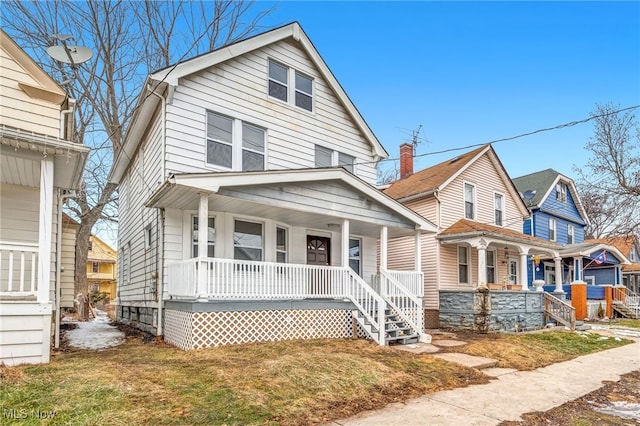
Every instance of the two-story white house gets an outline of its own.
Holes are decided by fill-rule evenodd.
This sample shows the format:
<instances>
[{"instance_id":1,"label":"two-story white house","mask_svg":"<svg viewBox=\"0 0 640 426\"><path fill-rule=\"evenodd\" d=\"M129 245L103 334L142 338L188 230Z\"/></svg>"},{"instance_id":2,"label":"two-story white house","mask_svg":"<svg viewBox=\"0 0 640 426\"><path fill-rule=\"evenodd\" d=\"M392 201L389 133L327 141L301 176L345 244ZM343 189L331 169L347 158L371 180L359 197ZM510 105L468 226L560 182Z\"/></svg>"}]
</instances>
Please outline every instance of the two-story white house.
<instances>
[{"instance_id":1,"label":"two-story white house","mask_svg":"<svg viewBox=\"0 0 640 426\"><path fill-rule=\"evenodd\" d=\"M65 306L63 284L73 285L73 265L64 257L62 207L65 199L72 195L71 190L78 188L89 149L72 140L74 102L56 82L0 28L0 364L45 363L49 361L53 328L56 341L59 337L58 327L52 327L54 318L59 319L60 308ZM67 271L61 271L66 261Z\"/></svg>"},{"instance_id":2,"label":"two-story white house","mask_svg":"<svg viewBox=\"0 0 640 426\"><path fill-rule=\"evenodd\" d=\"M405 271L387 271L387 239L405 234L419 240L421 233L436 231L430 222L376 189L376 163L388 155L298 23L293 23L205 54L151 74L142 90L137 111L109 180L120 184L119 259L117 318L159 335L172 344L185 349L237 343L303 338L352 336L358 321L360 331L382 344L398 336L416 336L422 332L420 245L411 250L412 266ZM405 322L406 329L390 333L384 331L385 307Z\"/></svg>"}]
</instances>

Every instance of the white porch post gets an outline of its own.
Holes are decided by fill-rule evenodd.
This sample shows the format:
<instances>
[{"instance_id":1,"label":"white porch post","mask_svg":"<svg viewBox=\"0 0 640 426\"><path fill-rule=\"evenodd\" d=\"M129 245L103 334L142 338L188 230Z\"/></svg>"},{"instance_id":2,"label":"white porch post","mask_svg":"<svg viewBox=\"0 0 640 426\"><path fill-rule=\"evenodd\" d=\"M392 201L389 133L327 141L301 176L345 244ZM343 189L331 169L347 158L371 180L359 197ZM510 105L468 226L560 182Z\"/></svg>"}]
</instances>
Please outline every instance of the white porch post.
<instances>
[{"instance_id":1,"label":"white porch post","mask_svg":"<svg viewBox=\"0 0 640 426\"><path fill-rule=\"evenodd\" d=\"M200 193L198 217L198 258L197 291L197 295L199 299L206 300L208 295L207 274L208 266L206 261L208 252L208 194L204 193Z\"/></svg>"},{"instance_id":2,"label":"white porch post","mask_svg":"<svg viewBox=\"0 0 640 426\"><path fill-rule=\"evenodd\" d=\"M583 279L583 274L582 267L583 269L582 258L580 257L575 257L573 258L574 264L574 281L582 281Z\"/></svg>"},{"instance_id":3,"label":"white porch post","mask_svg":"<svg viewBox=\"0 0 640 426\"><path fill-rule=\"evenodd\" d=\"M421 272L422 268L421 263L421 233L418 229L415 232L415 249L414 253L415 257L415 271Z\"/></svg>"},{"instance_id":4,"label":"white porch post","mask_svg":"<svg viewBox=\"0 0 640 426\"><path fill-rule=\"evenodd\" d=\"M50 293L51 258L52 236L53 194L54 163L52 158L45 158L41 160L39 215L39 231L38 236L39 240L38 259L37 301L40 303L46 303L50 302ZM62 220L61 216L56 220ZM47 335L49 330L45 330Z\"/></svg>"},{"instance_id":5,"label":"white porch post","mask_svg":"<svg viewBox=\"0 0 640 426\"><path fill-rule=\"evenodd\" d=\"M486 258L486 245L482 244L477 247L478 253L478 288L487 288L487 281Z\"/></svg>"},{"instance_id":6,"label":"white porch post","mask_svg":"<svg viewBox=\"0 0 640 426\"><path fill-rule=\"evenodd\" d=\"M561 258L559 257L554 257L555 279L555 288L554 292L557 293L561 293L563 292L562 279L562 269Z\"/></svg>"},{"instance_id":7,"label":"white porch post","mask_svg":"<svg viewBox=\"0 0 640 426\"><path fill-rule=\"evenodd\" d=\"M341 247L341 253L342 257L341 264L345 268L349 266L349 245L350 227L350 223L348 219L343 219L342 224Z\"/></svg>"},{"instance_id":8,"label":"white porch post","mask_svg":"<svg viewBox=\"0 0 640 426\"><path fill-rule=\"evenodd\" d=\"M388 235L388 229L386 226L382 226L380 232L380 270L387 270L387 257Z\"/></svg>"},{"instance_id":9,"label":"white porch post","mask_svg":"<svg viewBox=\"0 0 640 426\"><path fill-rule=\"evenodd\" d=\"M520 252L520 261L519 265L520 269L520 276L521 286L524 291L528 290L528 256L527 252Z\"/></svg>"}]
</instances>

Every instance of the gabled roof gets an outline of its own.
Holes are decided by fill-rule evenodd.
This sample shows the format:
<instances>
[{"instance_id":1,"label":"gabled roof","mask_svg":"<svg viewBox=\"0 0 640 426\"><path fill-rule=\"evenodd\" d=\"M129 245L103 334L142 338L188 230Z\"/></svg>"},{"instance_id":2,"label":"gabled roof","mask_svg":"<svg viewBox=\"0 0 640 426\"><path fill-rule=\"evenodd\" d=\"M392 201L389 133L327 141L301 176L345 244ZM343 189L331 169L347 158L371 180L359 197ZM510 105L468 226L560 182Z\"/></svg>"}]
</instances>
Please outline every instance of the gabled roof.
<instances>
[{"instance_id":1,"label":"gabled roof","mask_svg":"<svg viewBox=\"0 0 640 426\"><path fill-rule=\"evenodd\" d=\"M596 239L591 239L585 240L585 243L598 243L610 245L615 247L622 253L626 256L628 256L635 244L637 250L637 239L632 235L628 235L626 236L607 237Z\"/></svg>"},{"instance_id":2,"label":"gabled roof","mask_svg":"<svg viewBox=\"0 0 640 426\"><path fill-rule=\"evenodd\" d=\"M541 171L518 177L513 179L513 183L522 195L527 191L535 191L535 194L529 204L529 208L536 209L541 207L554 188L557 183L561 181L567 184L576 207L585 224L590 224L589 219L577 191L575 184L571 178L565 176L553 169L549 168Z\"/></svg>"},{"instance_id":3,"label":"gabled roof","mask_svg":"<svg viewBox=\"0 0 640 426\"><path fill-rule=\"evenodd\" d=\"M425 197L442 190L476 161L486 154L494 166L523 215L528 216L528 211L517 190L513 184L500 160L490 144L488 144L412 174L405 178L394 182L383 191L391 197L401 202L405 202Z\"/></svg>"},{"instance_id":4,"label":"gabled roof","mask_svg":"<svg viewBox=\"0 0 640 426\"><path fill-rule=\"evenodd\" d=\"M67 97L66 93L56 81L47 73L19 46L15 42L4 30L0 29L0 45L4 51L15 60L18 65L34 80L38 83L37 85L24 81L18 82L18 86L31 97L41 99L56 104L61 105Z\"/></svg>"},{"instance_id":5,"label":"gabled roof","mask_svg":"<svg viewBox=\"0 0 640 426\"><path fill-rule=\"evenodd\" d=\"M375 156L379 158L388 158L388 154L331 71L297 21L289 24L231 44L155 72L149 76L140 95L138 107L140 111L135 115L125 138L123 149L126 155L119 155L116 159L109 181L118 182L121 178L140 141L142 135L158 102L157 96L150 96L149 83L156 87L159 83L168 84L169 94L179 83L179 79L247 53L284 40L291 39L297 42L307 54L322 76L370 145ZM148 104L154 107L144 106Z\"/></svg>"},{"instance_id":6,"label":"gabled roof","mask_svg":"<svg viewBox=\"0 0 640 426\"><path fill-rule=\"evenodd\" d=\"M517 231L488 224L472 221L465 219L461 219L440 233L436 238L444 240L460 237L481 236L489 236L510 241L528 244L549 249L558 250L562 247L559 244L525 234Z\"/></svg>"}]
</instances>

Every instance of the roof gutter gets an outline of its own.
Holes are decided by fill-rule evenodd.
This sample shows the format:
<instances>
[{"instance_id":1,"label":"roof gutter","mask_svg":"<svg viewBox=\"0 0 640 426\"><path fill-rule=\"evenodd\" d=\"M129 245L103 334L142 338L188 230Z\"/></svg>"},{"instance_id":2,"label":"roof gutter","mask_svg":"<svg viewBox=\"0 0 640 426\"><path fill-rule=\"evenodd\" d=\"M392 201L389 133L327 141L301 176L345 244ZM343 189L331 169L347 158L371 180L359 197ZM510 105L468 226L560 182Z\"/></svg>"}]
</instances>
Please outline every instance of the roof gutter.
<instances>
[{"instance_id":1,"label":"roof gutter","mask_svg":"<svg viewBox=\"0 0 640 426\"><path fill-rule=\"evenodd\" d=\"M433 188L435 189L432 189L415 194L401 198L400 198L395 201L402 203L413 201L433 195L438 192L438 188Z\"/></svg>"}]
</instances>

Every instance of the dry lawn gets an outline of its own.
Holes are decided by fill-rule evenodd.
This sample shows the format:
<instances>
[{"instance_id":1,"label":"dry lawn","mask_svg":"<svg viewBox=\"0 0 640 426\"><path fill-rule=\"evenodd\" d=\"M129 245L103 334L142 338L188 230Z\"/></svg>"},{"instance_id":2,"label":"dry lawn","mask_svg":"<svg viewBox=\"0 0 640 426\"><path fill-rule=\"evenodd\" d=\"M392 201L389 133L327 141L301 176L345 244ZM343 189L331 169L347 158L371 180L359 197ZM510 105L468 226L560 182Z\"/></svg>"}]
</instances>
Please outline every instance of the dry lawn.
<instances>
[{"instance_id":1,"label":"dry lawn","mask_svg":"<svg viewBox=\"0 0 640 426\"><path fill-rule=\"evenodd\" d=\"M426 393L489 381L482 373L425 356L419 356L388 348L382 348L365 340L330 340L298 341L234 346L187 352L156 342L144 344L138 339L129 339L124 346L99 352L77 351L56 354L48 366L1 367L0 401L2 409L14 409L29 413L55 411L51 424L95 425L172 424L244 425L251 424L308 425L345 417L367 409L379 408L391 402L403 401ZM39 419L28 417L25 424L41 424Z\"/></svg>"}]
</instances>

